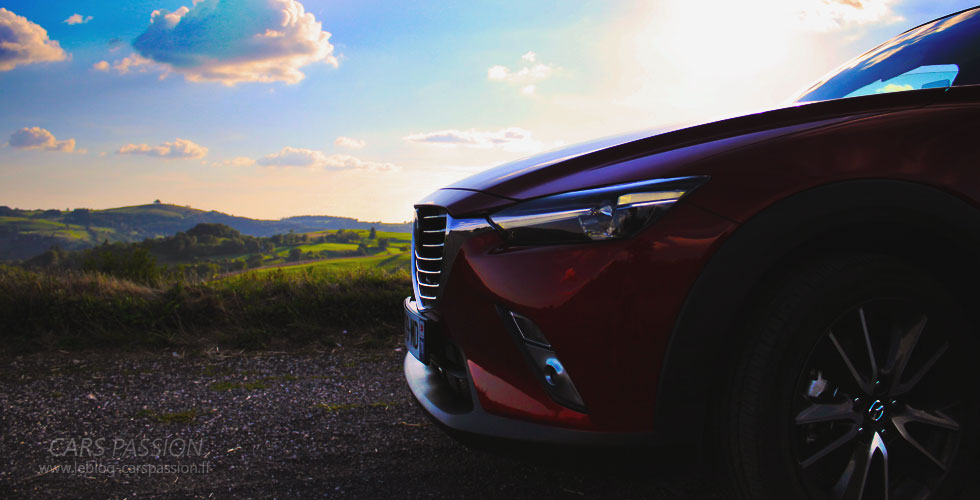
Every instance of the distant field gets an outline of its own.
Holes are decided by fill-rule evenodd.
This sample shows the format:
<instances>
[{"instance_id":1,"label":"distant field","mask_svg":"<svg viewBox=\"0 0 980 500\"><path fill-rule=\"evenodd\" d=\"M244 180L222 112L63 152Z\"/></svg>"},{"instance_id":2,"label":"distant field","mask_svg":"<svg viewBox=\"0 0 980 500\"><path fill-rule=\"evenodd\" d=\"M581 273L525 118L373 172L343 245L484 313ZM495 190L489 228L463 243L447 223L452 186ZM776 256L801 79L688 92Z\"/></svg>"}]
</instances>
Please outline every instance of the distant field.
<instances>
[{"instance_id":1,"label":"distant field","mask_svg":"<svg viewBox=\"0 0 980 500\"><path fill-rule=\"evenodd\" d=\"M337 251L348 251L357 250L359 244L355 243L344 243L327 242L323 243L311 244L296 246L284 246L276 248L276 254L285 257L292 248L297 248L304 252Z\"/></svg>"},{"instance_id":2,"label":"distant field","mask_svg":"<svg viewBox=\"0 0 980 500\"><path fill-rule=\"evenodd\" d=\"M116 232L109 228L93 226L87 229L83 226L54 221L46 219L5 216L0 216L0 229L13 233L15 228L18 233L25 234L38 233L51 234L51 232L55 232L62 236L67 236L73 238L86 238L93 232L110 234Z\"/></svg>"},{"instance_id":3,"label":"distant field","mask_svg":"<svg viewBox=\"0 0 980 500\"><path fill-rule=\"evenodd\" d=\"M411 233L405 232L376 231L377 238L389 238L392 243L406 243L411 241ZM370 232L369 230L359 229L349 229L344 231L350 233L354 233L364 238L368 237ZM337 230L322 230L324 231L319 231L307 233L311 238L330 233L337 233Z\"/></svg>"},{"instance_id":4,"label":"distant field","mask_svg":"<svg viewBox=\"0 0 980 500\"><path fill-rule=\"evenodd\" d=\"M411 223L387 223L362 221L352 218L321 215L289 217L277 220L253 219L158 202L150 204L107 209L41 210L24 210L0 205L0 262L24 260L35 257L56 246L62 250L80 250L94 247L104 242L139 242L149 238L164 238L188 231L199 224L221 224L233 228L244 236L271 237L278 235L310 235L310 246L303 245L302 251L308 253L332 252L342 253L356 248L332 246L314 247L311 242L328 230L334 232L341 227L366 239L370 228L377 228L379 237L392 238L392 243L400 245L407 241ZM214 253L194 255L194 263L204 257L211 261ZM239 259L246 254L222 255L221 259ZM182 259L165 256L164 261L170 262ZM272 261L286 257L281 254ZM277 247L285 242L276 241ZM295 248L297 242L290 241ZM402 233L388 231L407 231Z\"/></svg>"},{"instance_id":5,"label":"distant field","mask_svg":"<svg viewBox=\"0 0 980 500\"><path fill-rule=\"evenodd\" d=\"M341 266L346 265L373 266L371 259L382 254L389 257L408 247L411 243L411 233L376 231L376 239L368 239L370 230L345 230L345 233L357 234L371 248L376 246L379 239L386 237L389 241L389 250L381 254L365 257L352 257L332 258L326 261L319 262L312 265L326 265ZM285 245L276 247L273 253L279 259L267 260L267 264L285 263L285 259L292 249L298 249L304 253L335 252L352 252L358 249L358 243L324 242L296 245ZM315 239L328 234L337 234L337 229L303 233L311 239ZM238 255L230 257L236 259L243 258L248 255ZM309 266L309 263L302 266Z\"/></svg>"},{"instance_id":6,"label":"distant field","mask_svg":"<svg viewBox=\"0 0 980 500\"><path fill-rule=\"evenodd\" d=\"M359 257L349 257L329 259L292 265L286 265L274 267L268 267L246 271L246 273L263 274L273 272L281 272L287 274L315 272L330 270L365 268L377 268L387 270L395 270L402 269L407 270L410 264L410 253L393 248L389 249L381 253L369 256Z\"/></svg>"}]
</instances>

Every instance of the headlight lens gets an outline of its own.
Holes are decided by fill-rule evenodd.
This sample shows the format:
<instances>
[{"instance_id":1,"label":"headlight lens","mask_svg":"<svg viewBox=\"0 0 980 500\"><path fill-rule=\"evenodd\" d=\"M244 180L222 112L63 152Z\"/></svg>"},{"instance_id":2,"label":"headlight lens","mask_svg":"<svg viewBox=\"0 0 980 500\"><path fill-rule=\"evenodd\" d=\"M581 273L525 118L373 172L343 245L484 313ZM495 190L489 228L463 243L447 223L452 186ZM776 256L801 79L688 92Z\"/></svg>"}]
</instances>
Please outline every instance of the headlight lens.
<instances>
[{"instance_id":1,"label":"headlight lens","mask_svg":"<svg viewBox=\"0 0 980 500\"><path fill-rule=\"evenodd\" d=\"M501 231L508 243L515 245L540 245L599 241L626 238L634 234L664 213L675 203L694 189L707 181L708 177L685 177L632 183L549 196L517 204L494 214L488 218Z\"/></svg>"}]
</instances>

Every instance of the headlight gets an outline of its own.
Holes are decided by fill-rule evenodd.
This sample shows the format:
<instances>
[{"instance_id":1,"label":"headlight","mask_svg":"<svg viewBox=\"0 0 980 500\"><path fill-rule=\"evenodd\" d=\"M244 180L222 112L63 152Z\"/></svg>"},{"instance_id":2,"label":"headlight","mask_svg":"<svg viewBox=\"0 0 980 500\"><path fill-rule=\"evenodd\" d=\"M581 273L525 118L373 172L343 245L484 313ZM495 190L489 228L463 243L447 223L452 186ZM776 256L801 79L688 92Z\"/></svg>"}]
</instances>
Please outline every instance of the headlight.
<instances>
[{"instance_id":1,"label":"headlight","mask_svg":"<svg viewBox=\"0 0 980 500\"><path fill-rule=\"evenodd\" d=\"M619 239L631 236L660 216L685 195L707 181L708 177L686 177L639 182L553 195L517 204L494 214L489 217L491 223L501 231L508 243L516 245L542 245Z\"/></svg>"}]
</instances>

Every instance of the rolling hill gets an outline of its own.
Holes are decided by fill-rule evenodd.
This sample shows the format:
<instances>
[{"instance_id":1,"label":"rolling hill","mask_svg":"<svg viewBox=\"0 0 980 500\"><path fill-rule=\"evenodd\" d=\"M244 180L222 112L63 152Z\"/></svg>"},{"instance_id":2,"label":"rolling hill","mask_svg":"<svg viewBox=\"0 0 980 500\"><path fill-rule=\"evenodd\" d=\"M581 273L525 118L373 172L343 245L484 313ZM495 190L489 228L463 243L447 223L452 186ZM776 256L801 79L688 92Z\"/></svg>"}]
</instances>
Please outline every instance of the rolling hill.
<instances>
[{"instance_id":1,"label":"rolling hill","mask_svg":"<svg viewBox=\"0 0 980 500\"><path fill-rule=\"evenodd\" d=\"M189 229L200 223L219 223L233 228L244 234L254 236L268 236L292 232L305 233L334 229L368 229L374 226L378 231L411 232L411 223L394 224L362 221L352 218L328 216L301 216L272 220L253 219L235 216L216 211L208 211L168 204L155 203L151 204L100 210L78 209L69 211L53 210L23 210L0 206L0 261L21 260L37 255L54 246L69 250L88 248L103 242L130 242L175 234Z\"/></svg>"}]
</instances>

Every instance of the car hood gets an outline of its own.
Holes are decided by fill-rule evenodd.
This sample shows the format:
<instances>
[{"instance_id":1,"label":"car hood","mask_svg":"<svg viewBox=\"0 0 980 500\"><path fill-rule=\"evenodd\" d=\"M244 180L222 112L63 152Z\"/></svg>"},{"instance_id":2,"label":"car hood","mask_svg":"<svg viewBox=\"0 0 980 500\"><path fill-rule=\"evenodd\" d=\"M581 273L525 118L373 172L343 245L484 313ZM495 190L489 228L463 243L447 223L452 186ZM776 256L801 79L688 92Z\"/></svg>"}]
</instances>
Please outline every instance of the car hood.
<instances>
[{"instance_id":1,"label":"car hood","mask_svg":"<svg viewBox=\"0 0 980 500\"><path fill-rule=\"evenodd\" d=\"M446 190L463 190L515 201L564 192L646 179L709 174L688 168L697 161L732 150L785 135L902 108L925 105L941 96L942 89L876 95L792 105L656 134L650 131L628 133L570 146L497 166L454 183Z\"/></svg>"}]
</instances>

